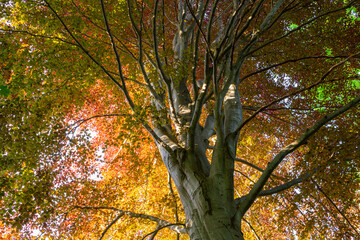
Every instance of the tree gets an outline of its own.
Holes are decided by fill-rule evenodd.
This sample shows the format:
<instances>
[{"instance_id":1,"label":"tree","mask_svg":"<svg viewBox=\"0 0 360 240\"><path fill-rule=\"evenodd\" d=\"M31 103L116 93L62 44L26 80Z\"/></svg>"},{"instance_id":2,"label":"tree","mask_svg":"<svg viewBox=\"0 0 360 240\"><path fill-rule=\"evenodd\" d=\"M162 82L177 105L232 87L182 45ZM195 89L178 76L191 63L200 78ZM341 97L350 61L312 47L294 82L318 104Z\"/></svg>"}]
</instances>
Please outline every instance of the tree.
<instances>
[{"instance_id":1,"label":"tree","mask_svg":"<svg viewBox=\"0 0 360 240\"><path fill-rule=\"evenodd\" d=\"M17 229L35 228L43 230L44 234L65 238L70 236L82 239L111 237L178 238L188 235L190 239L258 239L313 238L354 239L359 236L359 201L358 196L360 160L359 147L359 41L359 1L307 0L181 1L117 1L46 0L42 1L2 1L1 42L3 47L1 69L1 137L4 144L1 148L2 223ZM156 222L156 231L145 232L140 229L132 230L125 216ZM147 214L136 210L136 201L145 202ZM164 187L169 172L170 193ZM154 159L161 159L166 170ZM149 185L145 190L133 186ZM172 236L165 228L177 234Z\"/></svg>"}]
</instances>

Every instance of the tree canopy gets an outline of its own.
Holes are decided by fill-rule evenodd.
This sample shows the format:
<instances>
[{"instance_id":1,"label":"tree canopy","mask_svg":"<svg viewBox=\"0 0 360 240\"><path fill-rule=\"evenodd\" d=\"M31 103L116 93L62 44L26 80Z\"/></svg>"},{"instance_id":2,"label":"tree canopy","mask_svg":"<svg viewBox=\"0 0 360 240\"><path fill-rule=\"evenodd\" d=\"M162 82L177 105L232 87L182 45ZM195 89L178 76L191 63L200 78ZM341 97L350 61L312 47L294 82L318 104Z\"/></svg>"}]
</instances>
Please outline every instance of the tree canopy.
<instances>
[{"instance_id":1,"label":"tree canopy","mask_svg":"<svg viewBox=\"0 0 360 240\"><path fill-rule=\"evenodd\" d=\"M360 169L360 41L360 0L140 0L95 0L3 0L0 4L0 161L0 234L6 239L13 237L25 239L266 239L357 239L360 235Z\"/></svg>"}]
</instances>

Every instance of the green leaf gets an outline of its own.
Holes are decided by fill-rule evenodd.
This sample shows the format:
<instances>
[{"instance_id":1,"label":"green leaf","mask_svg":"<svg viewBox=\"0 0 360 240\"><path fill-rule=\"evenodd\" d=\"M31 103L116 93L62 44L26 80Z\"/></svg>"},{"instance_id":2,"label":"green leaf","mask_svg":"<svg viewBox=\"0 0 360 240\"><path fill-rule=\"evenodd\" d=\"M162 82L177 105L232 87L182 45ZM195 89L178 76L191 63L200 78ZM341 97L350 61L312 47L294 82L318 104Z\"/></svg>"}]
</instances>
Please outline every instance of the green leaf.
<instances>
[{"instance_id":1,"label":"green leaf","mask_svg":"<svg viewBox=\"0 0 360 240\"><path fill-rule=\"evenodd\" d=\"M10 91L8 87L4 85L0 85L0 95L6 97L4 98L8 97L8 96L10 93Z\"/></svg>"},{"instance_id":2,"label":"green leaf","mask_svg":"<svg viewBox=\"0 0 360 240\"><path fill-rule=\"evenodd\" d=\"M352 84L356 89L360 89L360 80L352 80Z\"/></svg>"}]
</instances>

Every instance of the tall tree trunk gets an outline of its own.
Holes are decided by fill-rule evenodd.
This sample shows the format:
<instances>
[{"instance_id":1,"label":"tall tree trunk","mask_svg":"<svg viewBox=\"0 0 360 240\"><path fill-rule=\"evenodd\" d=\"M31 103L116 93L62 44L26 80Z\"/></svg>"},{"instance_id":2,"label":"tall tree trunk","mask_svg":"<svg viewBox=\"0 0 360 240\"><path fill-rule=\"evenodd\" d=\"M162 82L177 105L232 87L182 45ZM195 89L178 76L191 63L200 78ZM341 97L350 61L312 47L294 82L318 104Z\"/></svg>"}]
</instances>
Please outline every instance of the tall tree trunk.
<instances>
[{"instance_id":1,"label":"tall tree trunk","mask_svg":"<svg viewBox=\"0 0 360 240\"><path fill-rule=\"evenodd\" d=\"M204 176L201 171L195 172L191 165L193 154L189 152L176 153L176 158L162 147L158 145L162 158L176 185L182 203L185 211L186 222L186 227L191 240L220 240L243 239L240 220L235 217L236 208L234 200L227 197L223 188L225 180L222 180L217 177Z\"/></svg>"}]
</instances>

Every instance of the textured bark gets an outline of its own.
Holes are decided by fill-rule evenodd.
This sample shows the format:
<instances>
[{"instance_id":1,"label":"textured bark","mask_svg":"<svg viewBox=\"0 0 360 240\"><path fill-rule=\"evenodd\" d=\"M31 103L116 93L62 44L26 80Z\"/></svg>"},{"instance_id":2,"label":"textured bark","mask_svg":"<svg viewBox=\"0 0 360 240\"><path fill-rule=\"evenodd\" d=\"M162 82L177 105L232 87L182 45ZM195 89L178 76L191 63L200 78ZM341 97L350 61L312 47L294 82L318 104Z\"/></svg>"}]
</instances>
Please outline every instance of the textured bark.
<instances>
[{"instance_id":1,"label":"textured bark","mask_svg":"<svg viewBox=\"0 0 360 240\"><path fill-rule=\"evenodd\" d=\"M178 191L185 211L187 232L192 240L218 240L243 239L240 227L240 222L235 219L234 214L235 211L229 211L229 206L232 206L231 209L235 210L235 203L232 198L229 203L224 196L222 188L223 184L222 180L201 176L201 173L195 171L186 163L191 161L191 153L187 153L177 154L177 159L174 159L165 149L158 145L163 160L174 181Z\"/></svg>"}]
</instances>

